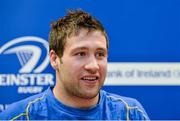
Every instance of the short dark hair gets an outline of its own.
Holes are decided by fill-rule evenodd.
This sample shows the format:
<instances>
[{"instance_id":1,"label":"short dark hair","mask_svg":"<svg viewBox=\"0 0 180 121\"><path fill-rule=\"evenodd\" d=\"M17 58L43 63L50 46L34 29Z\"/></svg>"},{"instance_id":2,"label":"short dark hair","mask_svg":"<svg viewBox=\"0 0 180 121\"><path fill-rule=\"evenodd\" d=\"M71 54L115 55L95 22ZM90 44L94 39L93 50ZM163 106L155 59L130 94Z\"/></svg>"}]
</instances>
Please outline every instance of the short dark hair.
<instances>
[{"instance_id":1,"label":"short dark hair","mask_svg":"<svg viewBox=\"0 0 180 121\"><path fill-rule=\"evenodd\" d=\"M103 26L97 19L93 17L88 13L87 13L82 10L69 10L66 16L63 17L56 21L51 24L51 30L49 34L49 44L50 50L54 50L56 53L61 59L62 55L63 57L64 47L66 43L67 37L69 37L73 34L77 34L81 28L86 29L89 31L101 31L104 36L105 36L107 45L107 50L109 46L109 42L108 39L107 34Z\"/></svg>"}]
</instances>

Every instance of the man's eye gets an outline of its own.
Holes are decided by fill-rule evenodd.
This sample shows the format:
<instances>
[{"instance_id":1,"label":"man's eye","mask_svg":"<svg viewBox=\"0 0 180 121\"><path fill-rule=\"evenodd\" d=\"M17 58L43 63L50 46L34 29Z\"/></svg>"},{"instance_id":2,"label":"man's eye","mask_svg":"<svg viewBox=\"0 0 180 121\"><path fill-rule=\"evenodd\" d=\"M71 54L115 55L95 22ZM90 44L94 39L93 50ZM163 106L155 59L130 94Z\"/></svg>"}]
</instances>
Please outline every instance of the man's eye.
<instances>
[{"instance_id":1,"label":"man's eye","mask_svg":"<svg viewBox=\"0 0 180 121\"><path fill-rule=\"evenodd\" d=\"M78 56L85 56L87 54L84 52L79 52L75 54Z\"/></svg>"},{"instance_id":2,"label":"man's eye","mask_svg":"<svg viewBox=\"0 0 180 121\"><path fill-rule=\"evenodd\" d=\"M98 52L97 54L96 52L96 57L104 57L106 55L102 52Z\"/></svg>"}]
</instances>

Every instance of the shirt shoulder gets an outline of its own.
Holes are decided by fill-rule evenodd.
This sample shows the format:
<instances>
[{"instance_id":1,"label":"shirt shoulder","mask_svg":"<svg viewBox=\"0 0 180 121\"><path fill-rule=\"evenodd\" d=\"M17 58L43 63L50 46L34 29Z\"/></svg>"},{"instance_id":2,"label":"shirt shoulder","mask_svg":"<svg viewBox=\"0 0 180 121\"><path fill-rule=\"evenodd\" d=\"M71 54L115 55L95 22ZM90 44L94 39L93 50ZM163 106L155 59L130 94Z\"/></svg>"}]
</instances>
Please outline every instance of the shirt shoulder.
<instances>
[{"instance_id":1,"label":"shirt shoulder","mask_svg":"<svg viewBox=\"0 0 180 121\"><path fill-rule=\"evenodd\" d=\"M31 105L36 104L34 105L39 105L35 103L37 102L38 104L40 100L43 100L46 94L46 91L45 91L39 94L34 95L27 98L11 104L6 108L8 109L6 109L0 113L0 120L28 120L28 115Z\"/></svg>"},{"instance_id":2,"label":"shirt shoulder","mask_svg":"<svg viewBox=\"0 0 180 121\"><path fill-rule=\"evenodd\" d=\"M146 112L140 103L140 102L133 98L117 95L118 94L109 93L105 91L103 91L104 94L106 98L108 104L111 108L113 110L114 108L115 112L120 112L120 115L124 115L125 120L126 119L133 120L149 120L149 118Z\"/></svg>"}]
</instances>

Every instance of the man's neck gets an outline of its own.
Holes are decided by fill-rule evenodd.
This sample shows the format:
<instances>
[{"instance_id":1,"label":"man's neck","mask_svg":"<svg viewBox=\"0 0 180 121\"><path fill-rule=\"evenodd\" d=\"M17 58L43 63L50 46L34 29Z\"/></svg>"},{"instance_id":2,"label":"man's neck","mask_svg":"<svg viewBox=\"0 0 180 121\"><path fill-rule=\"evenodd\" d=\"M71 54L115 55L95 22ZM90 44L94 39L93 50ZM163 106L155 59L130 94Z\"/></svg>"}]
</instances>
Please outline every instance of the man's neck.
<instances>
[{"instance_id":1,"label":"man's neck","mask_svg":"<svg viewBox=\"0 0 180 121\"><path fill-rule=\"evenodd\" d=\"M95 97L91 99L87 99L78 97L76 96L70 95L65 92L61 92L63 91L62 88L61 86L60 88L60 83L59 85L57 80L56 83L56 84L53 90L53 93L56 98L62 103L65 105L75 108L88 108L94 106L98 103L99 98L99 94Z\"/></svg>"}]
</instances>

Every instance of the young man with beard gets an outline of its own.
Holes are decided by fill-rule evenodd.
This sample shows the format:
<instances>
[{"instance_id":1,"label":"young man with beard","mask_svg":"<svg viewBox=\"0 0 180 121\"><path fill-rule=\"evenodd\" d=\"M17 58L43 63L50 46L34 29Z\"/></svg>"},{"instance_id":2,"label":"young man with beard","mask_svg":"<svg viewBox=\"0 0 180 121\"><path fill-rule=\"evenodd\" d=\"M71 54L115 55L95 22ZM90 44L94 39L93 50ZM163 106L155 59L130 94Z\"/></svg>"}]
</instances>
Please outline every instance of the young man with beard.
<instances>
[{"instance_id":1,"label":"young man with beard","mask_svg":"<svg viewBox=\"0 0 180 121\"><path fill-rule=\"evenodd\" d=\"M52 24L52 28L49 35L50 50L49 54L51 66L55 69L56 73L56 82L55 86L48 89L42 93L28 98L13 104L6 110L0 114L0 119L13 120L150 120L139 102L134 99L113 94L107 92L100 89L102 88L105 79L107 71L107 66L108 50L109 44L107 35L105 30L100 22L89 14L81 10L77 10L75 11L69 11L68 15L58 20Z\"/></svg>"}]
</instances>

